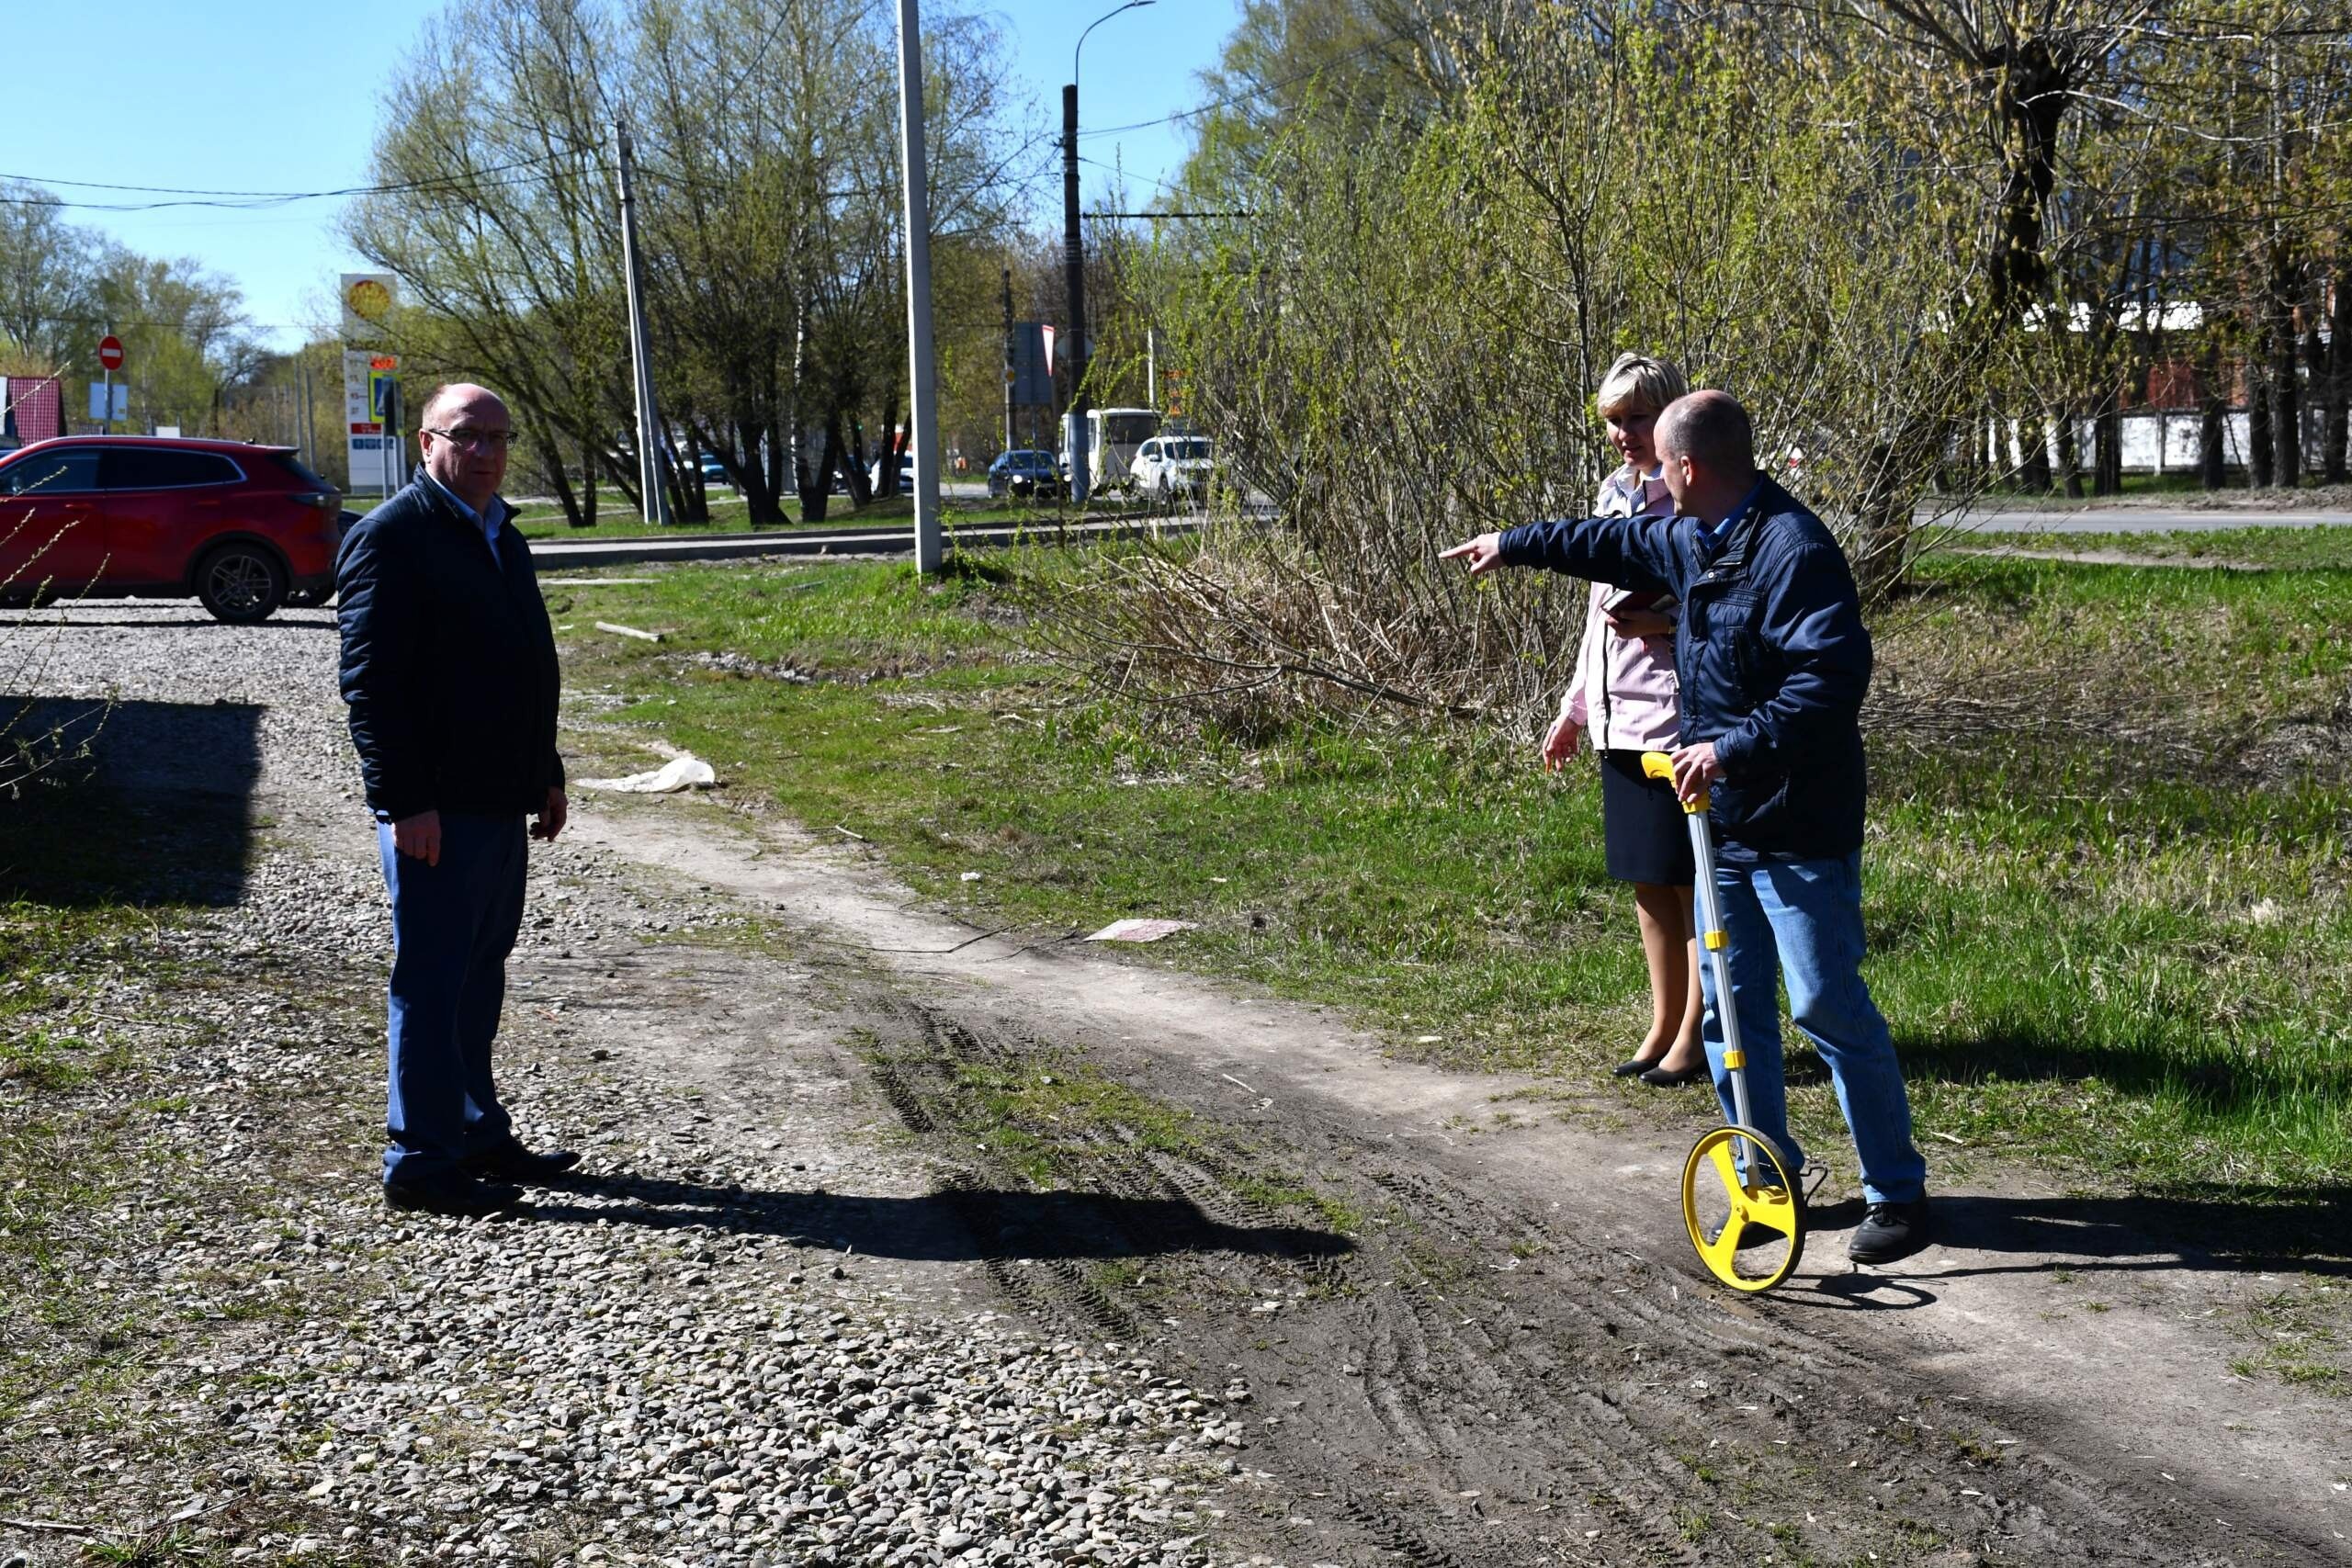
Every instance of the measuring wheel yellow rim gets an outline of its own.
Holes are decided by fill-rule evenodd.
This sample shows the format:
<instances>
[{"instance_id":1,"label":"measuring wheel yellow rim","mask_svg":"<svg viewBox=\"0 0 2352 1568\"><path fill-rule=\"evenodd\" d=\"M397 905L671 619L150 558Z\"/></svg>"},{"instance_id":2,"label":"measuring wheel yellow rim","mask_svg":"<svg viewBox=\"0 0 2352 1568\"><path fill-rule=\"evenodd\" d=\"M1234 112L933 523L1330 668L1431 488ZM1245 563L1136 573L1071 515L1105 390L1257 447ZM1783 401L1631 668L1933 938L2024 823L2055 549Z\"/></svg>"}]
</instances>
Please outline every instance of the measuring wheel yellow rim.
<instances>
[{"instance_id":1,"label":"measuring wheel yellow rim","mask_svg":"<svg viewBox=\"0 0 2352 1568\"><path fill-rule=\"evenodd\" d=\"M1753 1129L1727 1125L1712 1131L1696 1142L1686 1161L1682 1178L1682 1207L1688 1235L1705 1268L1719 1280L1744 1292L1768 1291L1792 1273L1803 1258L1805 1216L1797 1183L1774 1145ZM1775 1246L1743 1260L1738 1248L1745 1231L1758 1225L1770 1227L1787 1238L1784 1250ZM1727 1216L1712 1236L1701 1212L1701 1196L1712 1198L1720 1191ZM1738 1168L1739 1146L1745 1144L1749 1177L1743 1182Z\"/></svg>"}]
</instances>

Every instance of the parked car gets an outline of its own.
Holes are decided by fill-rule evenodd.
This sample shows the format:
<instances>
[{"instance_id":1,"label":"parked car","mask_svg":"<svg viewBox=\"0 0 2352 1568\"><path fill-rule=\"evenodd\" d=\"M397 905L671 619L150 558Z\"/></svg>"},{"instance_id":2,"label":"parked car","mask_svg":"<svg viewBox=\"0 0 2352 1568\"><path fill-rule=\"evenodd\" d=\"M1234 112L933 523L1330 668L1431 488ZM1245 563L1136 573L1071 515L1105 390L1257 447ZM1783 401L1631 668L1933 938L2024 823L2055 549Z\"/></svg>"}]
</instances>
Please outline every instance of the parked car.
<instances>
[{"instance_id":1,"label":"parked car","mask_svg":"<svg viewBox=\"0 0 2352 1568\"><path fill-rule=\"evenodd\" d=\"M1181 501L1204 501L1213 466L1210 439L1205 436L1157 436L1141 443L1129 470L1135 484L1148 499L1164 503Z\"/></svg>"},{"instance_id":2,"label":"parked car","mask_svg":"<svg viewBox=\"0 0 2352 1568\"><path fill-rule=\"evenodd\" d=\"M16 604L86 593L106 597L196 597L222 622L246 624L262 621L293 595L316 604L333 591L334 552L341 537L341 493L299 461L295 449L214 440L120 436L69 436L37 443L0 457L0 600Z\"/></svg>"},{"instance_id":3,"label":"parked car","mask_svg":"<svg viewBox=\"0 0 2352 1568\"><path fill-rule=\"evenodd\" d=\"M988 471L988 491L990 498L1047 496L1058 493L1063 479L1054 453L1033 449L1011 449L1000 454L991 463Z\"/></svg>"},{"instance_id":4,"label":"parked car","mask_svg":"<svg viewBox=\"0 0 2352 1568\"><path fill-rule=\"evenodd\" d=\"M706 484L731 484L731 479L718 456L705 450L698 455L699 467Z\"/></svg>"},{"instance_id":5,"label":"parked car","mask_svg":"<svg viewBox=\"0 0 2352 1568\"><path fill-rule=\"evenodd\" d=\"M904 494L911 493L915 481L913 456L910 451L899 455L897 460L898 481L896 493ZM878 458L868 466L869 488L876 492L880 491L884 470L884 459Z\"/></svg>"}]
</instances>

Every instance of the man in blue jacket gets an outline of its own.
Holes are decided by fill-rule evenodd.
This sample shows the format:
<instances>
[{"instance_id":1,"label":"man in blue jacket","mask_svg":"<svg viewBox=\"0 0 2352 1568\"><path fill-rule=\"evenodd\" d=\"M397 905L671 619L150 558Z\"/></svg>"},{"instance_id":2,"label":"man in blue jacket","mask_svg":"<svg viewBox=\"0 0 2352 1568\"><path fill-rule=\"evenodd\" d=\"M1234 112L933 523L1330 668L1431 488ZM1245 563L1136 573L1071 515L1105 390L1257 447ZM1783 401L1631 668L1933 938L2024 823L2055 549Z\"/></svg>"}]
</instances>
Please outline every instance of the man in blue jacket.
<instances>
[{"instance_id":1,"label":"man in blue jacket","mask_svg":"<svg viewBox=\"0 0 2352 1568\"><path fill-rule=\"evenodd\" d=\"M1850 570L1836 541L1816 517L1755 467L1751 422L1736 399L1709 389L1676 400L1658 419L1656 437L1678 516L1542 522L1480 536L1444 553L1480 574L1505 565L1536 566L1630 588L1666 592L1680 602L1675 647L1683 743L1673 754L1676 789L1687 800L1707 790L1718 848L1717 890L1730 945L1733 998L1747 1055L1751 1122L1781 1145L1793 1172L1803 1156L1788 1130L1776 979L1785 976L1792 1016L1826 1060L1860 1160L1867 1212L1849 1247L1856 1262L1885 1263L1913 1253L1928 1239L1924 1162L1913 1143L1907 1095L1887 1028L1861 977L1860 863L1867 774L1858 716L1871 671L1871 649ZM1732 1107L1713 975L1705 967L1705 1041L1728 1120Z\"/></svg>"},{"instance_id":2,"label":"man in blue jacket","mask_svg":"<svg viewBox=\"0 0 2352 1568\"><path fill-rule=\"evenodd\" d=\"M389 1145L382 1163L385 1200L391 1208L481 1214L518 1201L517 1180L548 1181L577 1162L576 1153L535 1154L520 1144L492 1082L491 1054L504 995L504 966L519 931L525 895L526 835L552 841L568 816L556 737L559 675L556 649L527 547L499 494L514 430L505 404L485 388L458 383L435 391L420 414L422 465L413 482L354 525L339 549L336 576L342 642L340 681L392 905L395 953L390 987Z\"/></svg>"}]
</instances>

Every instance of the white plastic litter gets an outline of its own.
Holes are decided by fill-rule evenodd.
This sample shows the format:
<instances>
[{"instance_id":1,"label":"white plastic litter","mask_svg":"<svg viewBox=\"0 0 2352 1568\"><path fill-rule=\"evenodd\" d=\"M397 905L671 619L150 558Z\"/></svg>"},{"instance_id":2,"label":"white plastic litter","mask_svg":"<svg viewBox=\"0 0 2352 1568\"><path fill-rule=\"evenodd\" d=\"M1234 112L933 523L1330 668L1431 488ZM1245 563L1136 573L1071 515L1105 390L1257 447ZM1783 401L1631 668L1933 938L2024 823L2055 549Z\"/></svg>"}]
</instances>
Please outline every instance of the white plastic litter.
<instances>
[{"instance_id":1,"label":"white plastic litter","mask_svg":"<svg viewBox=\"0 0 2352 1568\"><path fill-rule=\"evenodd\" d=\"M625 777L580 781L582 787L626 793L673 793L694 788L706 788L715 785L718 778L711 765L689 753L680 753L659 769Z\"/></svg>"},{"instance_id":2,"label":"white plastic litter","mask_svg":"<svg viewBox=\"0 0 2352 1568\"><path fill-rule=\"evenodd\" d=\"M1083 939L1089 942L1153 942L1180 931L1193 929L1195 922L1170 919L1125 919L1115 921Z\"/></svg>"}]
</instances>

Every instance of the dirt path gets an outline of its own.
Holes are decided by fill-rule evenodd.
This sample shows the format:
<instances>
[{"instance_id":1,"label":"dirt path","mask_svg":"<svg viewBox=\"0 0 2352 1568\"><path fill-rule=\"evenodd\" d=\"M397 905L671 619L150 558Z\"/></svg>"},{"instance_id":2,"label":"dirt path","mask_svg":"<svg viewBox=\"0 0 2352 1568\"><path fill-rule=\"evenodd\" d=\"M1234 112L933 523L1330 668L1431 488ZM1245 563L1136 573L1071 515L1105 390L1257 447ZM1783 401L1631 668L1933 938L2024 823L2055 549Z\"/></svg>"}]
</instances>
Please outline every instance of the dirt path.
<instances>
[{"instance_id":1,"label":"dirt path","mask_svg":"<svg viewBox=\"0 0 2352 1568\"><path fill-rule=\"evenodd\" d=\"M881 1087L951 1190L1001 1175L945 1147L973 1122L967 1080L1066 1053L1153 1103L1189 1112L1192 1145L1157 1153L1147 1132L1110 1115L1099 1128L1101 1190L1137 1200L1121 1251L1149 1261L1136 1283L997 1271L1029 1311L1144 1344L1198 1381L1238 1368L1261 1391L1261 1443L1294 1485L1329 1495L1285 1525L1307 1554L1373 1544L1417 1562L1909 1561L2303 1562L2352 1557L2352 1412L2345 1402L2233 1375L2231 1314L2289 1275L2341 1280L2344 1233L2312 1215L2329 1255L2291 1258L2248 1247L2225 1211L1942 1191L1946 1243L1894 1269L1853 1270L1836 1230L1818 1235L1797 1278L1768 1300L1736 1300L1704 1280L1672 1220L1681 1150L1557 1115L1559 1087L1399 1065L1315 1009L1246 998L1145 963L974 930L915 909L859 852L681 801L582 821L583 836L800 925L857 966L879 964ZM1194 1207L1214 1225L1264 1228L1271 1213L1235 1202L1236 1170L1278 1172L1362 1223L1256 1251L1202 1245ZM1155 1233L1149 1200L1176 1204L1176 1235ZM989 1253L1020 1245L970 1216Z\"/></svg>"}]
</instances>

